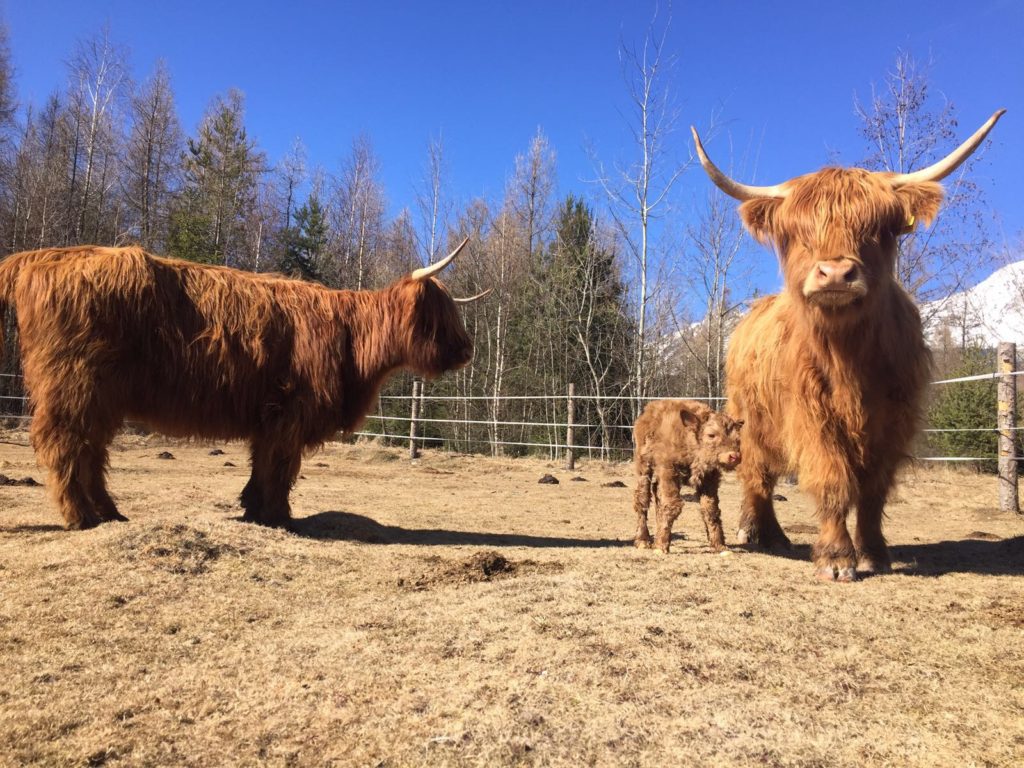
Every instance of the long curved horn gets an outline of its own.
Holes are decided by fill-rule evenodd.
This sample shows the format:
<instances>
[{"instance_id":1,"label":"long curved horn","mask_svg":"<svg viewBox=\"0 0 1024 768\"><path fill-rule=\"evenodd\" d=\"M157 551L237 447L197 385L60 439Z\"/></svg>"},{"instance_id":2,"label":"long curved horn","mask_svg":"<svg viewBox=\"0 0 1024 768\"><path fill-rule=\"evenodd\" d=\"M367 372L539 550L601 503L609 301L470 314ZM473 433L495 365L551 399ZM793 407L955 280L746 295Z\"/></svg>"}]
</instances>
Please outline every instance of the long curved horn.
<instances>
[{"instance_id":1,"label":"long curved horn","mask_svg":"<svg viewBox=\"0 0 1024 768\"><path fill-rule=\"evenodd\" d=\"M912 183L930 181L939 181L954 172L977 148L986 137L999 119L1007 110L999 109L968 139L942 160L926 168L914 172L894 175L889 179L893 187L898 187Z\"/></svg>"},{"instance_id":2,"label":"long curved horn","mask_svg":"<svg viewBox=\"0 0 1024 768\"><path fill-rule=\"evenodd\" d=\"M715 185L728 195L738 200L743 201L759 198L785 198L789 191L780 184L772 186L755 186L747 185L734 181L714 165L705 152L695 127L691 126L697 152L702 166Z\"/></svg>"},{"instance_id":3,"label":"long curved horn","mask_svg":"<svg viewBox=\"0 0 1024 768\"><path fill-rule=\"evenodd\" d=\"M469 304L485 297L491 293L494 288L489 288L471 297L461 297L459 298L453 297L454 303L462 305Z\"/></svg>"},{"instance_id":4,"label":"long curved horn","mask_svg":"<svg viewBox=\"0 0 1024 768\"><path fill-rule=\"evenodd\" d=\"M410 276L412 280L422 280L439 273L453 261L468 242L469 238L467 236L450 254L441 260L429 266L417 269L412 272Z\"/></svg>"}]
</instances>

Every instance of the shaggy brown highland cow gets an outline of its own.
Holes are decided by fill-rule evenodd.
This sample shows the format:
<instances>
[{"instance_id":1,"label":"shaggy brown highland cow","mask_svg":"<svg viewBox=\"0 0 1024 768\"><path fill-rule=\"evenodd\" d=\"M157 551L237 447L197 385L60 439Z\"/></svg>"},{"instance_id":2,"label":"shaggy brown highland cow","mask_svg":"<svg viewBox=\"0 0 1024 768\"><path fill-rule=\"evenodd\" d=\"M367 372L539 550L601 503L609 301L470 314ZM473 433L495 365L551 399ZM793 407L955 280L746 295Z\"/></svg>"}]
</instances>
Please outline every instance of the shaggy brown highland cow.
<instances>
[{"instance_id":1,"label":"shaggy brown highland cow","mask_svg":"<svg viewBox=\"0 0 1024 768\"><path fill-rule=\"evenodd\" d=\"M883 508L920 423L923 393L930 376L930 359L916 305L894 277L898 238L936 217L944 193L937 182L954 171L980 144L1002 114L1002 109L948 157L928 168L909 174L875 173L855 168L829 168L770 187L752 187L733 181L712 164L693 131L702 165L717 186L743 203L738 210L745 226L759 241L775 244L786 282L782 293L758 300L730 338L726 368L729 412L744 421L743 462L738 472L743 488L739 541L765 547L790 546L773 510L772 493L779 474L798 472L801 487L815 498L821 531L812 553L819 579L852 582L860 570L879 573L890 569L890 557L882 530ZM851 538L845 522L851 505L858 511L855 538Z\"/></svg>"},{"instance_id":2,"label":"shaggy brown highland cow","mask_svg":"<svg viewBox=\"0 0 1024 768\"><path fill-rule=\"evenodd\" d=\"M685 400L659 400L648 404L634 425L634 466L636 477L634 509L637 519L637 531L634 542L637 548L651 548L652 541L648 527L648 510L654 497L656 505L656 537L653 544L664 553L669 553L672 527L682 509L681 482L689 482L696 489L709 543L716 552L725 547L719 507L718 492L722 469L733 469L740 461L740 429L743 424L698 402Z\"/></svg>"},{"instance_id":3,"label":"shaggy brown highland cow","mask_svg":"<svg viewBox=\"0 0 1024 768\"><path fill-rule=\"evenodd\" d=\"M335 433L356 431L373 405L389 374L405 367L430 378L465 365L473 353L456 302L433 276L454 259L462 245L447 258L377 291L337 291L306 282L156 257L136 248L83 247L18 253L0 262L0 303L16 312L26 389L34 410L30 435L39 460L51 470L50 489L69 529L82 529L122 518L107 491L105 477L110 441L125 419L137 420L169 436L249 440L253 473L241 496L245 519L276 527L289 524L289 493L298 473L303 452L316 448Z\"/></svg>"}]
</instances>

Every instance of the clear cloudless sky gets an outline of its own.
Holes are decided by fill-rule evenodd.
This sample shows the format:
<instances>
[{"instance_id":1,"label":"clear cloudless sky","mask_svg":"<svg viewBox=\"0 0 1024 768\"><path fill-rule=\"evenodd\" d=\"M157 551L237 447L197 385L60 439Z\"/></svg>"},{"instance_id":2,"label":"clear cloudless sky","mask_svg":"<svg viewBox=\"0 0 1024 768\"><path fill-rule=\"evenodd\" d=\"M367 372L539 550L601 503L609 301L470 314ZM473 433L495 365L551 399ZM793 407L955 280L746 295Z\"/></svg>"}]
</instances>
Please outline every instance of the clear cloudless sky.
<instances>
[{"instance_id":1,"label":"clear cloudless sky","mask_svg":"<svg viewBox=\"0 0 1024 768\"><path fill-rule=\"evenodd\" d=\"M657 5L651 0L557 0L393 2L130 0L0 0L0 12L8 27L20 102L38 104L67 81L66 63L76 43L109 25L111 39L128 47L134 78L144 80L159 57L168 63L184 130L191 135L214 96L236 86L246 94L246 128L274 162L301 136L311 161L333 171L359 132L368 133L383 164L383 178L392 211L410 206L423 176L428 140L441 133L457 203L478 195L499 198L517 155L540 127L558 153L559 191L597 195L585 145L592 144L604 160L632 156L623 114L625 93L618 56L619 42L640 43ZM678 58L669 80L681 114L671 150L681 159L690 153L689 124L707 125L716 111L727 126L708 146L713 157L746 181L773 183L820 167L833 159L852 165L866 154L853 110L854 95L869 97L872 83L881 83L900 48L931 64L931 84L955 104L964 139L1000 106L1008 109L976 174L997 217L994 233L999 245L1020 242L1024 219L1024 0L773 0L661 1L658 21L671 20L665 50ZM680 184L678 216L686 217L685 202L708 188L702 173L694 168Z\"/></svg>"}]
</instances>

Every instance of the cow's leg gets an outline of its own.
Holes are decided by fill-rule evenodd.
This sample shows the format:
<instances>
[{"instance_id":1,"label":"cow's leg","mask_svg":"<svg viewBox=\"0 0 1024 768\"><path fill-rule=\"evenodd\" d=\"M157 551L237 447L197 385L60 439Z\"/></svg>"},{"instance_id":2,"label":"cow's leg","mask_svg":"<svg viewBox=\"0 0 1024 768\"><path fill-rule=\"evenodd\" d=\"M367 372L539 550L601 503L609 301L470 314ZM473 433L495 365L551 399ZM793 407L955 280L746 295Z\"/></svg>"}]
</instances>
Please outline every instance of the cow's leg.
<instances>
[{"instance_id":1,"label":"cow's leg","mask_svg":"<svg viewBox=\"0 0 1024 768\"><path fill-rule=\"evenodd\" d=\"M664 553L668 553L670 549L672 527L682 510L682 499L680 494L679 477L678 473L673 466L656 468L657 480L657 497L658 505L655 542L655 547Z\"/></svg>"},{"instance_id":2,"label":"cow's leg","mask_svg":"<svg viewBox=\"0 0 1024 768\"><path fill-rule=\"evenodd\" d=\"M724 531L722 527L718 494L721 476L720 472L712 471L703 476L696 489L709 544L714 551L722 551L725 547Z\"/></svg>"},{"instance_id":3,"label":"cow's leg","mask_svg":"<svg viewBox=\"0 0 1024 768\"><path fill-rule=\"evenodd\" d=\"M819 536L812 549L812 556L815 566L815 576L821 580L847 582L855 580L857 559L855 547L847 529L846 520L848 505L845 501L830 499L819 503L818 514L820 525Z\"/></svg>"},{"instance_id":4,"label":"cow's leg","mask_svg":"<svg viewBox=\"0 0 1024 768\"><path fill-rule=\"evenodd\" d=\"M91 445L89 458L91 463L90 476L90 482L88 492L102 521L128 521L126 517L119 512L106 487L106 475L109 459L108 447L110 438L103 442Z\"/></svg>"},{"instance_id":5,"label":"cow's leg","mask_svg":"<svg viewBox=\"0 0 1024 768\"><path fill-rule=\"evenodd\" d=\"M889 551L882 530L883 510L895 476L894 468L886 467L867 472L861 480L860 489L857 505L857 523L854 539L857 558L858 570L870 574L891 572L891 561Z\"/></svg>"},{"instance_id":6,"label":"cow's leg","mask_svg":"<svg viewBox=\"0 0 1024 768\"><path fill-rule=\"evenodd\" d=\"M790 549L791 543L779 524L773 507L772 496L777 478L770 470L767 464L760 462L753 456L750 448L744 445L744 461L739 466L737 471L742 487L742 498L739 528L737 535L737 542L742 545L749 545L766 549Z\"/></svg>"},{"instance_id":7,"label":"cow's leg","mask_svg":"<svg viewBox=\"0 0 1024 768\"><path fill-rule=\"evenodd\" d=\"M37 402L30 430L31 440L39 460L49 470L51 495L64 518L66 528L70 530L81 530L95 527L105 519L90 498L89 489L94 486L95 458L90 448L88 436L72 427L73 420L54 413L46 404Z\"/></svg>"},{"instance_id":8,"label":"cow's leg","mask_svg":"<svg viewBox=\"0 0 1024 768\"><path fill-rule=\"evenodd\" d=\"M239 501L243 509L243 520L253 522L258 521L263 503L260 482L257 476L255 449L251 453L252 471L249 480L240 494Z\"/></svg>"},{"instance_id":9,"label":"cow's leg","mask_svg":"<svg viewBox=\"0 0 1024 768\"><path fill-rule=\"evenodd\" d=\"M272 438L263 437L254 439L252 447L253 464L251 482L255 490L251 494L259 500L255 513L245 519L253 519L260 524L275 527L287 527L291 522L290 508L288 499L290 491L297 477L301 463L301 446L291 446L283 441L276 441Z\"/></svg>"},{"instance_id":10,"label":"cow's leg","mask_svg":"<svg viewBox=\"0 0 1024 768\"><path fill-rule=\"evenodd\" d=\"M636 487L634 493L634 510L637 520L637 528L633 544L638 548L650 549L652 544L652 540L648 526L648 513L652 498L652 474L650 465L646 465L637 468Z\"/></svg>"}]
</instances>

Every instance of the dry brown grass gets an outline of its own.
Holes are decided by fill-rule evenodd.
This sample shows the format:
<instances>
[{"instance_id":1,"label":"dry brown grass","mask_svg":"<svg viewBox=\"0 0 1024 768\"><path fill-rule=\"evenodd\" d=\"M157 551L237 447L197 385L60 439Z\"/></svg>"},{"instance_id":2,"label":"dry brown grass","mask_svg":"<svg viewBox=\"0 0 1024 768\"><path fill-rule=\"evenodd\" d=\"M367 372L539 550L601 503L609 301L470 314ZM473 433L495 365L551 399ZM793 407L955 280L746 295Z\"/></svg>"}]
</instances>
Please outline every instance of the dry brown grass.
<instances>
[{"instance_id":1,"label":"dry brown grass","mask_svg":"<svg viewBox=\"0 0 1024 768\"><path fill-rule=\"evenodd\" d=\"M114 451L111 487L129 521L81 533L64 533L42 487L0 486L0 763L7 765L777 765L1024 765L1024 521L997 513L995 480L945 469L911 471L901 484L887 525L898 572L851 585L815 584L806 552L814 531L811 509L795 488L781 486L780 517L799 549L794 559L738 552L726 557L708 553L696 504L687 504L676 528L685 535L668 556L632 549L631 474L628 465L584 465L579 483L552 463L427 455L414 466L389 449L334 444L307 460L293 498L298 535L242 524L234 501L247 476L245 449L236 444L211 457L210 448L125 436ZM27 446L0 444L0 473L45 479ZM737 487L729 476L721 494L727 533L736 531ZM536 484L545 471L560 477L561 485ZM627 488L601 487L619 478Z\"/></svg>"}]
</instances>

